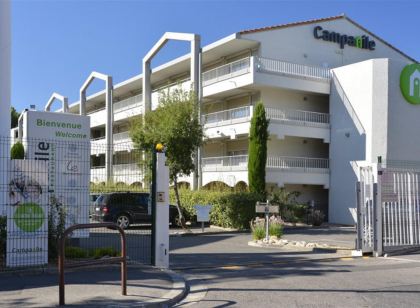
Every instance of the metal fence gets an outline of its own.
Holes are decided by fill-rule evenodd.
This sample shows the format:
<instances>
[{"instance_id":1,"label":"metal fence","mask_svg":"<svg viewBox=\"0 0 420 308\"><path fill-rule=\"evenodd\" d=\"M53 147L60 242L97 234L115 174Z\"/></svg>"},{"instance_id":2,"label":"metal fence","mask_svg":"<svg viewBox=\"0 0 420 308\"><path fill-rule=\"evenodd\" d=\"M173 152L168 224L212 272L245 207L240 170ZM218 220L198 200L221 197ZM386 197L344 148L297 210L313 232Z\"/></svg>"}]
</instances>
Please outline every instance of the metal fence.
<instances>
[{"instance_id":1,"label":"metal fence","mask_svg":"<svg viewBox=\"0 0 420 308\"><path fill-rule=\"evenodd\" d=\"M385 163L380 163L373 167L367 167L361 168L360 175L360 181L357 186L358 216L358 248L366 252L373 251L378 255L403 250L420 248L420 185L419 181L420 173L420 163L410 162L389 162Z\"/></svg>"},{"instance_id":2,"label":"metal fence","mask_svg":"<svg viewBox=\"0 0 420 308\"><path fill-rule=\"evenodd\" d=\"M10 139L2 139L0 143L0 264L0 271L13 270L29 267L41 267L56 266L57 258L57 240L60 234L65 228L78 224L94 223L102 221L114 222L126 227L127 247L127 257L130 262L151 264L151 246L152 242L151 208L148 201L149 186L145 181L139 163L140 152L136 150L131 142L119 143L113 146L102 143L92 143L88 140L84 142L29 139L21 140L25 150L24 159L10 159ZM69 262L119 255L121 251L118 231L105 228L75 231L66 244L66 258ZM111 153L113 163L108 173L105 167L106 153Z\"/></svg>"}]
</instances>

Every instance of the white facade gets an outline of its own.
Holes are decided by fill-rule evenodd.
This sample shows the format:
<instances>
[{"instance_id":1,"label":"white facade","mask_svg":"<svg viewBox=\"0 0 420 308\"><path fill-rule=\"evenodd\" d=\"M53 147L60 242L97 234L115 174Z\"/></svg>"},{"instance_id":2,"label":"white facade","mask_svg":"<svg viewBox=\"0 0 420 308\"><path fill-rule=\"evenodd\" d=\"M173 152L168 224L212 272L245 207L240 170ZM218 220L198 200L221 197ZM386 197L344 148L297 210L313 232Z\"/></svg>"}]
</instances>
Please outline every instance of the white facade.
<instances>
[{"instance_id":1,"label":"white facade","mask_svg":"<svg viewBox=\"0 0 420 308\"><path fill-rule=\"evenodd\" d=\"M420 149L420 142L410 142L410 138L415 140L420 112L417 106L406 103L399 89L399 73L404 66L415 61L344 16L329 18L236 33L204 47L202 55L202 123L208 140L202 149L201 165L202 185L222 182L232 187L248 183L247 162L249 128L254 106L259 101L263 102L270 120L266 180L268 189L278 186L300 191L300 202L313 201L329 213L329 222L350 224L354 223L349 210L355 207L355 161L375 162L378 156L395 159L415 159ZM114 157L113 175L121 182L129 184L142 183L135 162L125 160L133 146L128 134L130 120L142 113L142 74L113 86L113 129ZM190 57L186 55L152 70L152 109L158 105L159 90L180 85L187 90L190 85ZM104 144L106 127L105 90L86 98L86 112L91 118L92 144ZM317 38L325 30L346 36L366 36L363 48L338 43ZM93 168L91 182L106 182L106 172L102 152L93 146L91 153L97 163ZM70 112L78 112L79 101L70 106ZM192 177L183 176L180 181L192 184ZM117 163L124 160L125 164Z\"/></svg>"}]
</instances>

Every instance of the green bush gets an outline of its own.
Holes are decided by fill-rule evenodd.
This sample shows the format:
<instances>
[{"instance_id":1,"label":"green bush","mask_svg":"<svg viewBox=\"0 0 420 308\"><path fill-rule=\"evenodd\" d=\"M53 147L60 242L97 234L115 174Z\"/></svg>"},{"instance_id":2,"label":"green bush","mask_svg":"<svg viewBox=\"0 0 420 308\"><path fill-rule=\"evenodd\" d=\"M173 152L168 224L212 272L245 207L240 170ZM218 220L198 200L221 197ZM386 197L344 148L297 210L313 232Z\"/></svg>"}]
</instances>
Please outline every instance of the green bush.
<instances>
[{"instance_id":1,"label":"green bush","mask_svg":"<svg viewBox=\"0 0 420 308\"><path fill-rule=\"evenodd\" d=\"M280 239L283 234L283 225L275 223L271 223L270 225L269 223L269 235L271 236L275 236Z\"/></svg>"},{"instance_id":2,"label":"green bush","mask_svg":"<svg viewBox=\"0 0 420 308\"><path fill-rule=\"evenodd\" d=\"M313 226L321 226L324 221L325 215L322 211L318 210L312 210L309 215L309 221L311 222Z\"/></svg>"},{"instance_id":3,"label":"green bush","mask_svg":"<svg viewBox=\"0 0 420 308\"><path fill-rule=\"evenodd\" d=\"M264 226L259 226L261 225L254 227L252 231L254 241L255 240L261 240L265 238L265 230Z\"/></svg>"},{"instance_id":4,"label":"green bush","mask_svg":"<svg viewBox=\"0 0 420 308\"><path fill-rule=\"evenodd\" d=\"M232 192L229 190L215 191L205 190L193 191L186 189L181 189L180 194L181 206L186 219L187 220L194 221L196 212L195 213L194 205L200 204L204 205L211 204L213 207L210 213L210 222L215 225L232 228L243 229L249 229L249 222L255 215L255 205L257 201L262 201L259 195L255 193L245 192ZM170 201L173 205L176 202L174 192L170 191Z\"/></svg>"},{"instance_id":5,"label":"green bush","mask_svg":"<svg viewBox=\"0 0 420 308\"><path fill-rule=\"evenodd\" d=\"M114 257L119 255L119 252L115 249L111 247L105 247L101 248L97 248L89 252L89 255L96 259L98 259L105 256Z\"/></svg>"},{"instance_id":6,"label":"green bush","mask_svg":"<svg viewBox=\"0 0 420 308\"><path fill-rule=\"evenodd\" d=\"M85 249L79 247L69 246L67 247L65 247L65 257L69 259L77 259L86 258L89 256L89 252Z\"/></svg>"},{"instance_id":7,"label":"green bush","mask_svg":"<svg viewBox=\"0 0 420 308\"><path fill-rule=\"evenodd\" d=\"M24 159L25 153L24 147L22 143L18 141L12 147L10 153L11 159Z\"/></svg>"},{"instance_id":8,"label":"green bush","mask_svg":"<svg viewBox=\"0 0 420 308\"><path fill-rule=\"evenodd\" d=\"M69 259L73 259L92 258L98 259L105 256L114 257L119 255L118 251L111 247L106 247L91 249L92 250L84 249L79 247L71 246L67 246L69 247L65 247L65 257Z\"/></svg>"}]
</instances>

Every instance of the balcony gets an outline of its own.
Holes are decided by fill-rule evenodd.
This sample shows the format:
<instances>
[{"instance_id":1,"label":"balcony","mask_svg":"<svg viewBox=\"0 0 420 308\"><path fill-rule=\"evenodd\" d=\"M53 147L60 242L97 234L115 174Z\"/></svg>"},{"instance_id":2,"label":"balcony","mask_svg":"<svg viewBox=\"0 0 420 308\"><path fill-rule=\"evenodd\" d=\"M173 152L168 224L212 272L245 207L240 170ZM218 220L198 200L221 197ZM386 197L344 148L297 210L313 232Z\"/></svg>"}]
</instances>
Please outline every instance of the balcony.
<instances>
[{"instance_id":1,"label":"balcony","mask_svg":"<svg viewBox=\"0 0 420 308\"><path fill-rule=\"evenodd\" d=\"M231 139L235 139L237 135L248 135L250 126L250 122L252 115L252 106L245 106L213 113L202 115L202 122L204 129L205 135L209 138L215 138L228 137Z\"/></svg>"},{"instance_id":2,"label":"balcony","mask_svg":"<svg viewBox=\"0 0 420 308\"><path fill-rule=\"evenodd\" d=\"M320 93L329 94L329 90L331 75L329 68L318 67L299 64L273 59L251 56L215 68L202 73L203 97L211 97L223 92L231 92L233 94L243 87L253 87L257 84L282 88Z\"/></svg>"},{"instance_id":3,"label":"balcony","mask_svg":"<svg viewBox=\"0 0 420 308\"><path fill-rule=\"evenodd\" d=\"M276 135L280 140L287 136L314 138L323 139L327 144L330 140L330 115L326 113L322 113L298 110L291 110L268 107L265 107L266 115L270 120L269 130L271 135ZM245 106L241 107L202 115L202 122L205 134L210 139L227 137L234 140L238 135L249 135L250 122L253 112L253 106Z\"/></svg>"},{"instance_id":4,"label":"balcony","mask_svg":"<svg viewBox=\"0 0 420 308\"><path fill-rule=\"evenodd\" d=\"M297 184L322 185L327 189L329 186L329 160L322 158L290 157L268 157L266 168L266 181L269 183L275 183L282 187L285 184ZM215 181L221 181L230 186L234 186L241 181L248 183L248 174L247 169L248 155L239 155L237 156L231 156L202 158L203 185Z\"/></svg>"},{"instance_id":5,"label":"balcony","mask_svg":"<svg viewBox=\"0 0 420 308\"><path fill-rule=\"evenodd\" d=\"M328 113L310 112L312 111L293 110L281 109L266 107L266 114L270 121L269 131L271 135L275 135L280 139L284 139L285 136L303 137L323 139L325 143L330 143L330 116Z\"/></svg>"},{"instance_id":6,"label":"balcony","mask_svg":"<svg viewBox=\"0 0 420 308\"><path fill-rule=\"evenodd\" d=\"M140 169L136 163L130 163L128 164L117 164L113 165L113 170L112 181L115 183L124 183L130 185L136 182L142 182L142 177ZM93 183L107 182L106 175L105 166L97 166L95 167L91 167L91 174L90 178Z\"/></svg>"},{"instance_id":7,"label":"balcony","mask_svg":"<svg viewBox=\"0 0 420 308\"><path fill-rule=\"evenodd\" d=\"M143 109L142 96L141 94L134 96L117 102L113 104L114 117L114 121L120 121L141 114Z\"/></svg>"}]
</instances>

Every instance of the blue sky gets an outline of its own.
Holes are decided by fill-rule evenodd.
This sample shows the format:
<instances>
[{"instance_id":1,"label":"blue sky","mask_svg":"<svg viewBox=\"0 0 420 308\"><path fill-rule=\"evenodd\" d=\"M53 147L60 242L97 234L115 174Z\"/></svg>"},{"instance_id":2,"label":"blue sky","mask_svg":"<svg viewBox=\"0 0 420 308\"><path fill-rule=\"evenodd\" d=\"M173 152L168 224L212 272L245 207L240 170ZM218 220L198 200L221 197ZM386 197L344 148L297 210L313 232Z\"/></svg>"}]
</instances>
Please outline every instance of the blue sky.
<instances>
[{"instance_id":1,"label":"blue sky","mask_svg":"<svg viewBox=\"0 0 420 308\"><path fill-rule=\"evenodd\" d=\"M291 22L336 15L343 13L414 58L420 60L419 26L418 13L420 9L420 0L380 1L254 1L250 0L198 1L122 0L116 1L94 0L62 0L58 1L12 0L12 105L19 111L34 103L41 110L53 91L69 96L69 102L77 101L79 88L91 71L96 70L113 76L115 84L141 72L141 59L165 31L200 33L203 46L237 31ZM172 42L166 46L154 61L153 67L187 52L186 44ZM103 86L99 81L91 87L90 94Z\"/></svg>"}]
</instances>

